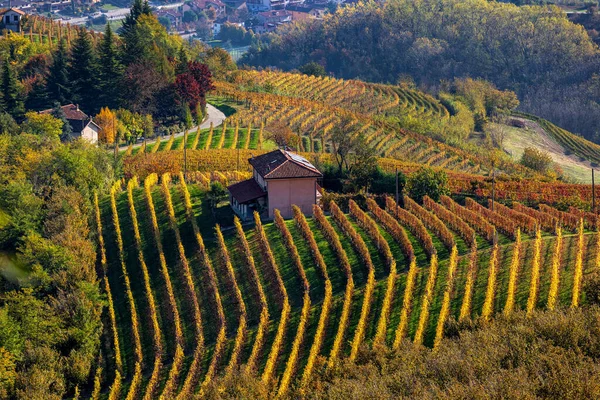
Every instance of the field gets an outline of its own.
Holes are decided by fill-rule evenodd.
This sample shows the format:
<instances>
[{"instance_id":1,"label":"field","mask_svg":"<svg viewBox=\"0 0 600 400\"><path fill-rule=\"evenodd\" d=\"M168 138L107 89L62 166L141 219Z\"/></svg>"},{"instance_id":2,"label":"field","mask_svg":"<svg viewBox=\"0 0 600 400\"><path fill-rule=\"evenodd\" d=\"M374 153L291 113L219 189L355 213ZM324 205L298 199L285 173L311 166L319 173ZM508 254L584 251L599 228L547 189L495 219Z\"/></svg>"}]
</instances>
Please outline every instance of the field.
<instances>
[{"instance_id":1,"label":"field","mask_svg":"<svg viewBox=\"0 0 600 400\"><path fill-rule=\"evenodd\" d=\"M580 226L576 215L544 207L539 211L514 205L512 209L497 204L494 211L468 199L464 207L445 197L440 204L426 199L423 208L406 197L401 209L389 198L386 204L350 204L350 210L341 210L332 204L330 216L317 212L316 216L245 225L235 225L225 206L212 213L203 185L185 185L176 177L150 175L140 185L135 178L125 184L117 183L109 196L99 199L96 216L99 235L98 272L110 303L104 316L105 328L97 391L109 396L136 398L159 396L186 398L192 393L204 394L215 376L231 374L245 367L283 396L310 385L310 376L333 366L340 357L356 357L361 346L379 344L396 347L409 340L435 347L443 335L444 322L449 319L492 318L494 313L578 305L586 300L581 288L586 275L598 269L598 235L589 223ZM554 231L557 223L564 229Z\"/></svg>"}]
</instances>

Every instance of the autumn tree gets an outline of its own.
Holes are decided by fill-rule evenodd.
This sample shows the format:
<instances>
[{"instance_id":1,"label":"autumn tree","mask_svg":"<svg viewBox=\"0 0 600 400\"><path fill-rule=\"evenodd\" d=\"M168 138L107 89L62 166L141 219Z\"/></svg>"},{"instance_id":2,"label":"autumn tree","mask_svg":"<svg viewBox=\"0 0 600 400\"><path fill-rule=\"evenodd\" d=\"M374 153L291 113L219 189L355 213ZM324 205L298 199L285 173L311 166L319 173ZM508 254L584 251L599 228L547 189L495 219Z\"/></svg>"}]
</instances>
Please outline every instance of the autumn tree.
<instances>
[{"instance_id":1,"label":"autumn tree","mask_svg":"<svg viewBox=\"0 0 600 400\"><path fill-rule=\"evenodd\" d=\"M58 138L62 134L64 122L50 114L42 114L34 112L29 112L25 114L25 120L22 126L23 132L29 133L37 135Z\"/></svg>"},{"instance_id":2,"label":"autumn tree","mask_svg":"<svg viewBox=\"0 0 600 400\"><path fill-rule=\"evenodd\" d=\"M206 64L194 61L187 64L187 72L177 75L175 82L175 86L178 97L181 104L187 103L192 109L196 109L198 103L204 111L206 104L206 95L209 91L214 89L212 82L212 75Z\"/></svg>"},{"instance_id":3,"label":"autumn tree","mask_svg":"<svg viewBox=\"0 0 600 400\"><path fill-rule=\"evenodd\" d=\"M117 134L117 125L116 114L111 110L107 107L103 107L97 115L95 116L94 121L99 127L100 129L98 133L98 141L105 143L109 143L109 144L114 142Z\"/></svg>"}]
</instances>

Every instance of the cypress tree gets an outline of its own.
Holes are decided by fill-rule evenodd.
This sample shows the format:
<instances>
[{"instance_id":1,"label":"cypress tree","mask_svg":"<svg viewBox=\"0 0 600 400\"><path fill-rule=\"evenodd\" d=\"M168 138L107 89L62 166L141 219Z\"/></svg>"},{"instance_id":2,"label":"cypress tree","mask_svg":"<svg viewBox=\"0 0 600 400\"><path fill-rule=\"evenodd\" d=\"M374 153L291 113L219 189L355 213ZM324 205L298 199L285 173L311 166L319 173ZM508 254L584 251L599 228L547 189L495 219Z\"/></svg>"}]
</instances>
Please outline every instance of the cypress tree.
<instances>
[{"instance_id":1,"label":"cypress tree","mask_svg":"<svg viewBox=\"0 0 600 400\"><path fill-rule=\"evenodd\" d=\"M99 47L100 71L100 86L101 92L99 97L101 106L107 106L110 108L116 108L119 100L119 83L123 69L118 54L118 50L116 46L113 33L109 23L107 23L104 35Z\"/></svg>"},{"instance_id":2,"label":"cypress tree","mask_svg":"<svg viewBox=\"0 0 600 400\"><path fill-rule=\"evenodd\" d=\"M125 18L123 22L122 33L123 37L127 35L132 31L135 26L140 15L144 14L145 8L145 4L140 0L134 0L134 1L131 7L130 12ZM149 4L148 9L149 11Z\"/></svg>"},{"instance_id":3,"label":"cypress tree","mask_svg":"<svg viewBox=\"0 0 600 400\"><path fill-rule=\"evenodd\" d=\"M69 72L69 76L73 84L73 100L79 104L88 114L97 113L99 110L98 91L100 82L98 78L99 72L97 56L89 34L84 28L78 30L78 35L74 42L71 52L71 60Z\"/></svg>"},{"instance_id":4,"label":"cypress tree","mask_svg":"<svg viewBox=\"0 0 600 400\"><path fill-rule=\"evenodd\" d=\"M60 103L56 102L52 111L52 115L63 122L62 134L61 135L61 140L67 140L71 138L72 132L72 128L68 121L64 112L62 109Z\"/></svg>"},{"instance_id":5,"label":"cypress tree","mask_svg":"<svg viewBox=\"0 0 600 400\"><path fill-rule=\"evenodd\" d=\"M57 49L53 55L53 62L49 69L49 75L47 81L47 89L50 100L56 101L61 104L65 104L71 102L71 85L68 73L68 55L65 41L64 39L59 42Z\"/></svg>"},{"instance_id":6,"label":"cypress tree","mask_svg":"<svg viewBox=\"0 0 600 400\"><path fill-rule=\"evenodd\" d=\"M189 71L188 65L189 59L188 55L183 45L182 45L179 51L178 62L176 69L176 74L180 74L185 73Z\"/></svg>"},{"instance_id":7,"label":"cypress tree","mask_svg":"<svg viewBox=\"0 0 600 400\"><path fill-rule=\"evenodd\" d=\"M2 101L4 110L8 113L18 122L23 119L25 111L24 104L16 75L13 70L8 60L5 60L3 67L2 78Z\"/></svg>"}]
</instances>

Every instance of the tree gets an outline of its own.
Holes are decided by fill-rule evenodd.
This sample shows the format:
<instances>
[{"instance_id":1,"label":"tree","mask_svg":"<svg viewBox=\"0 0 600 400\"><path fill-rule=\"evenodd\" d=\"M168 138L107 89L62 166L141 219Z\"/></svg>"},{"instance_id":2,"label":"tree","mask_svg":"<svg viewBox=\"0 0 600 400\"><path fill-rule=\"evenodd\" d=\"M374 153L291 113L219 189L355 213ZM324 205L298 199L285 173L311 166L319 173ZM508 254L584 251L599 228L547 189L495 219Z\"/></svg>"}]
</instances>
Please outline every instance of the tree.
<instances>
[{"instance_id":1,"label":"tree","mask_svg":"<svg viewBox=\"0 0 600 400\"><path fill-rule=\"evenodd\" d=\"M23 124L22 127L23 132L44 136L59 138L63 131L63 121L49 114L42 114L34 112L29 112L25 114L26 119Z\"/></svg>"},{"instance_id":2,"label":"tree","mask_svg":"<svg viewBox=\"0 0 600 400\"><path fill-rule=\"evenodd\" d=\"M14 119L18 121L22 119L25 111L22 92L19 86L18 80L8 60L5 60L3 67L2 80L2 105L4 110L11 115Z\"/></svg>"},{"instance_id":3,"label":"tree","mask_svg":"<svg viewBox=\"0 0 600 400\"><path fill-rule=\"evenodd\" d=\"M63 122L62 129L61 140L67 140L71 138L72 132L72 128L68 121L64 112L60 104L56 101L52 112L52 116L58 119Z\"/></svg>"},{"instance_id":4,"label":"tree","mask_svg":"<svg viewBox=\"0 0 600 400\"><path fill-rule=\"evenodd\" d=\"M99 91L99 68L98 61L89 32L85 29L79 28L77 37L74 42L71 52L71 61L69 71L69 75L70 79L73 84L73 101L78 103L83 109L90 113L99 111L98 95Z\"/></svg>"},{"instance_id":5,"label":"tree","mask_svg":"<svg viewBox=\"0 0 600 400\"><path fill-rule=\"evenodd\" d=\"M119 103L121 88L119 84L122 76L123 67L120 61L118 51L110 24L106 24L105 32L99 47L99 54L100 66L99 70L100 82L100 101L101 106L114 107Z\"/></svg>"},{"instance_id":6,"label":"tree","mask_svg":"<svg viewBox=\"0 0 600 400\"><path fill-rule=\"evenodd\" d=\"M63 39L59 41L57 49L53 55L53 61L49 69L49 75L47 81L47 89L50 100L59 102L62 105L71 102L71 83L68 71L68 55L65 40Z\"/></svg>"},{"instance_id":7,"label":"tree","mask_svg":"<svg viewBox=\"0 0 600 400\"><path fill-rule=\"evenodd\" d=\"M525 148L520 161L521 164L536 171L544 174L548 172L553 163L552 157L546 152L533 147Z\"/></svg>"},{"instance_id":8,"label":"tree","mask_svg":"<svg viewBox=\"0 0 600 400\"><path fill-rule=\"evenodd\" d=\"M331 132L330 137L332 149L338 166L338 174L342 176L343 169L348 168L347 159L350 152L354 150L355 142L351 139L353 135L349 128L351 125L352 119L349 117L343 117L339 124L335 125Z\"/></svg>"},{"instance_id":9,"label":"tree","mask_svg":"<svg viewBox=\"0 0 600 400\"><path fill-rule=\"evenodd\" d=\"M206 65L198 62L193 62L189 62L187 67L188 72L177 75L175 82L175 88L181 104L187 103L191 108L195 109L198 103L204 111L206 104L206 93L214 88L212 81L212 74Z\"/></svg>"},{"instance_id":10,"label":"tree","mask_svg":"<svg viewBox=\"0 0 600 400\"><path fill-rule=\"evenodd\" d=\"M191 112L189 105L186 103L184 103L183 108L183 118L182 118L186 129L191 129L194 123L194 119Z\"/></svg>"},{"instance_id":11,"label":"tree","mask_svg":"<svg viewBox=\"0 0 600 400\"><path fill-rule=\"evenodd\" d=\"M210 188L207 194L207 198L211 207L214 216L216 208L220 202L226 200L228 193L226 189L220 182L216 181L211 183Z\"/></svg>"},{"instance_id":12,"label":"tree","mask_svg":"<svg viewBox=\"0 0 600 400\"><path fill-rule=\"evenodd\" d=\"M442 195L449 195L450 191L448 187L448 178L445 172L442 170L435 171L434 169L424 167L409 175L406 186L409 196L417 201L421 201L425 194L437 202Z\"/></svg>"},{"instance_id":13,"label":"tree","mask_svg":"<svg viewBox=\"0 0 600 400\"><path fill-rule=\"evenodd\" d=\"M223 80L229 72L237 70L237 65L233 60L229 52L224 49L217 47L209 48L202 57L202 62L207 65L213 77L218 80Z\"/></svg>"},{"instance_id":14,"label":"tree","mask_svg":"<svg viewBox=\"0 0 600 400\"><path fill-rule=\"evenodd\" d=\"M325 69L322 65L315 62L310 62L300 67L299 70L302 74L309 75L319 77L325 76L327 75Z\"/></svg>"},{"instance_id":15,"label":"tree","mask_svg":"<svg viewBox=\"0 0 600 400\"><path fill-rule=\"evenodd\" d=\"M117 133L117 118L115 113L107 107L103 107L97 115L95 116L94 121L100 128L98 135L98 140L103 143L107 143L109 144L114 143Z\"/></svg>"},{"instance_id":16,"label":"tree","mask_svg":"<svg viewBox=\"0 0 600 400\"><path fill-rule=\"evenodd\" d=\"M146 10L146 4L143 3L142 0L134 0L130 9L129 14L125 18L123 22L122 31L122 35L125 36L129 34L133 29L137 23L138 18L145 13L152 13L148 5Z\"/></svg>"},{"instance_id":17,"label":"tree","mask_svg":"<svg viewBox=\"0 0 600 400\"><path fill-rule=\"evenodd\" d=\"M354 192L359 192L369 188L375 177L377 170L377 159L375 149L367 144L364 136L362 133L354 142L352 160L348 173L349 182Z\"/></svg>"},{"instance_id":18,"label":"tree","mask_svg":"<svg viewBox=\"0 0 600 400\"><path fill-rule=\"evenodd\" d=\"M266 128L268 134L268 138L276 143L278 147L283 148L289 147L293 148L297 147L300 141L299 137L295 135L288 125L281 121L277 121L269 124Z\"/></svg>"}]
</instances>

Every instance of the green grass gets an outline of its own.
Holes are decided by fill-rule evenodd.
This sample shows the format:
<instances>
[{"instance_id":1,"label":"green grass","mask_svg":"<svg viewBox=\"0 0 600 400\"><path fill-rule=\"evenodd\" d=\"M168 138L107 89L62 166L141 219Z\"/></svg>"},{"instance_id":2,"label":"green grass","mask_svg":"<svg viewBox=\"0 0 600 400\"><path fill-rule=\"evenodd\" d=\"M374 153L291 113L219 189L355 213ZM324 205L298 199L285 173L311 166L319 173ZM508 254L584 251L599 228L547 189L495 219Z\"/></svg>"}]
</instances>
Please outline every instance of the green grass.
<instances>
[{"instance_id":1,"label":"green grass","mask_svg":"<svg viewBox=\"0 0 600 400\"><path fill-rule=\"evenodd\" d=\"M227 204L223 202L213 213L208 203L205 190L195 185L189 185L194 216L205 242L216 274L226 316L228 339L220 368L227 364L238 323L236 298L230 286L214 236L214 223L221 224L236 276L248 314L248 335L243 345L242 361L246 360L254 343L260 310L256 289L248 274L247 267L235 230L230 229L233 216ZM210 362L217 334L216 314L206 267L200 259L191 223L187 220L179 186L173 185L171 191L176 218L201 307L206 348L203 358L203 372ZM130 381L134 362L131 320L120 263L118 258L109 201L105 198L101 202L103 230L108 262L107 273L114 299L121 352L123 356L125 384ZM163 336L166 360L171 360L175 349L172 318L143 189L135 189L134 199L139 221L144 259L147 265L159 315L159 323ZM192 304L187 298L174 232L170 226L162 191L158 187L151 193L155 204L169 276L172 282L183 327L186 359L182 374L189 368L194 342ZM132 223L125 193L119 195L117 203L125 250L124 258L140 320L140 330L145 360L144 381L148 379L152 367L153 351L148 315L149 309L134 241ZM277 376L284 369L298 325L302 301L301 281L277 227L271 223L265 223L264 228L289 297L292 311L276 369ZM302 371L319 317L324 294L324 283L315 265L309 248L294 221L286 221L310 283L311 311L296 374ZM333 250L313 219L307 219L328 269L334 296L320 355L327 357L332 345L342 307L346 279ZM260 373L264 367L279 321L281 310L277 287L269 277L253 225L249 224L244 229L267 297L270 316L269 330L258 363ZM328 217L339 237L350 262L355 286L349 324L346 330L342 353L347 356L360 314L368 271L348 236L341 231L333 219ZM351 223L367 245L376 271L376 282L367 323L365 344L369 345L374 337L389 274L380 253L367 233L350 217ZM386 337L387 343L392 343L399 320L409 264L399 246L381 226L379 231L387 241L397 262L397 275ZM425 345L432 345L448 274L449 254L437 237L432 236L440 259L425 337ZM408 335L411 340L416 330L422 307L424 290L429 274L429 261L421 244L409 233L419 268L409 316ZM563 257L559 290L559 304L570 305L578 235L570 234L564 236ZM478 237L479 249L476 279L473 292L472 317L477 318L484 303L489 271L490 244ZM508 269L512 258L513 242L501 235L494 311L501 311L504 306L508 284ZM516 307L523 309L527 303L531 278L532 238L524 234L516 297ZM469 258L467 246L456 236L459 247L459 260L452 293L450 315L457 319L463 299ZM550 282L550 269L554 240L553 235L544 235L543 240L538 302L536 307L545 308ZM596 236L586 233L585 275L594 270ZM166 361L161 374L161 386L167 378L170 361ZM107 356L107 375L113 377L114 361ZM105 341L104 354L111 355L110 341Z\"/></svg>"}]
</instances>

